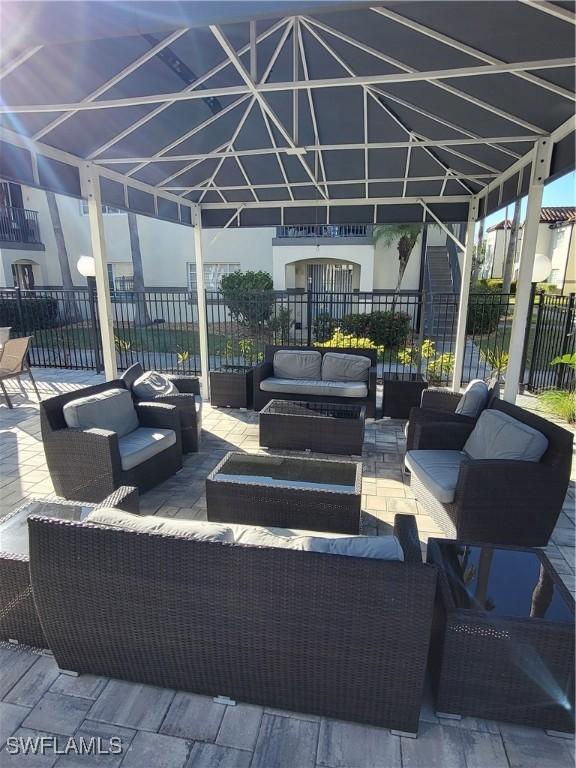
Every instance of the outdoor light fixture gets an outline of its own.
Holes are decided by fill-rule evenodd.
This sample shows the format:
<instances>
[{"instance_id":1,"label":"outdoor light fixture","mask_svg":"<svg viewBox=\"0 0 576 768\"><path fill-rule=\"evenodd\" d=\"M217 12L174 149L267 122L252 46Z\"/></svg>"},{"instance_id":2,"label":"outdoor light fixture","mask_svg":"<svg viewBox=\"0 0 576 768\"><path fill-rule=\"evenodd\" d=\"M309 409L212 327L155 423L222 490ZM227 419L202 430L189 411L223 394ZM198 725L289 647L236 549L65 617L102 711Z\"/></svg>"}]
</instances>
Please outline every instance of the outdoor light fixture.
<instances>
[{"instance_id":1,"label":"outdoor light fixture","mask_svg":"<svg viewBox=\"0 0 576 768\"><path fill-rule=\"evenodd\" d=\"M92 256L81 255L77 262L77 267L78 271L83 277L90 278L94 278L96 273L95 272L95 262Z\"/></svg>"},{"instance_id":2,"label":"outdoor light fixture","mask_svg":"<svg viewBox=\"0 0 576 768\"><path fill-rule=\"evenodd\" d=\"M535 256L532 275L532 283L539 283L544 281L549 277L552 267L551 259L544 254L538 252Z\"/></svg>"}]
</instances>

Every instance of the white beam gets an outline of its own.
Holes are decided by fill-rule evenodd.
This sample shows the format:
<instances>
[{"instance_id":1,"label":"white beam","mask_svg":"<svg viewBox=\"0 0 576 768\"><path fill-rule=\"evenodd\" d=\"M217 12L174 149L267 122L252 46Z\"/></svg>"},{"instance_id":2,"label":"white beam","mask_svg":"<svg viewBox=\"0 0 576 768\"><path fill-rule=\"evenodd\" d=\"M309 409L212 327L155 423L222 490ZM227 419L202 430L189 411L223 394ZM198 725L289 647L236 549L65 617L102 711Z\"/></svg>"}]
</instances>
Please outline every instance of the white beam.
<instances>
[{"instance_id":1,"label":"white beam","mask_svg":"<svg viewBox=\"0 0 576 768\"><path fill-rule=\"evenodd\" d=\"M338 198L315 200L273 201L250 202L208 203L203 204L202 208L208 210L232 210L242 205L247 209L256 208L282 208L309 207L313 203L319 207L358 206L372 205L377 206L396 204L417 204L422 205L423 202L427 204L448 203L469 203L471 195L457 195L446 197L435 195L436 196L412 197Z\"/></svg>"},{"instance_id":2,"label":"white beam","mask_svg":"<svg viewBox=\"0 0 576 768\"><path fill-rule=\"evenodd\" d=\"M533 269L534 265L544 185L549 175L553 141L549 138L538 140L534 148L534 154L522 240L522 246L516 288L514 312L510 339L508 363L503 398L509 402L514 402L518 393L519 382L523 375L522 367L523 353L530 301Z\"/></svg>"},{"instance_id":3,"label":"white beam","mask_svg":"<svg viewBox=\"0 0 576 768\"><path fill-rule=\"evenodd\" d=\"M214 97L234 96L249 93L256 94L264 103L273 122L272 111L263 98L265 94L284 91L329 88L342 88L391 83L418 82L491 76L529 70L539 70L571 68L575 65L576 59L570 57L542 60L532 60L499 65L484 65L428 71L407 72L309 80L303 80L283 82L271 82L259 85L252 84L234 49L228 44L231 55L247 78L245 85L213 88L193 91L144 95L86 103L81 102L46 104L0 104L0 114L32 114L49 112L86 111L121 108L140 105L204 99ZM526 122L517 117L509 117L512 121L538 133L544 130ZM484 107L498 115L498 109L492 105L483 104ZM225 39L219 30L218 35ZM281 133L286 132L282 125Z\"/></svg>"},{"instance_id":4,"label":"white beam","mask_svg":"<svg viewBox=\"0 0 576 768\"><path fill-rule=\"evenodd\" d=\"M244 206L240 206L235 212L227 221L224 225L224 227L218 230L216 235L210 242L210 246L213 246L217 241L221 235L223 231L229 228L236 219L238 219Z\"/></svg>"},{"instance_id":5,"label":"white beam","mask_svg":"<svg viewBox=\"0 0 576 768\"><path fill-rule=\"evenodd\" d=\"M429 78L425 78L429 83L483 109L524 127L537 132L544 132L540 129L521 119L517 116L496 107L450 85L440 82L434 82ZM378 59L382 60L406 73L417 73L416 69L373 48L352 38L310 17L309 21L317 27Z\"/></svg>"},{"instance_id":6,"label":"white beam","mask_svg":"<svg viewBox=\"0 0 576 768\"><path fill-rule=\"evenodd\" d=\"M170 45L187 32L189 28L182 28L169 35L118 73L98 87L82 100L83 103L93 102L101 95L109 90L152 58L159 52ZM73 116L78 113L74 109L72 112L61 114L37 132L33 137L36 140L40 139Z\"/></svg>"},{"instance_id":7,"label":"white beam","mask_svg":"<svg viewBox=\"0 0 576 768\"><path fill-rule=\"evenodd\" d=\"M386 18L455 49L461 52L490 64L500 64L504 61L473 47L390 10L386 8L374 7L372 11ZM515 76L570 100L576 100L576 96L573 92L526 72L517 72Z\"/></svg>"},{"instance_id":8,"label":"white beam","mask_svg":"<svg viewBox=\"0 0 576 768\"><path fill-rule=\"evenodd\" d=\"M205 162L205 158L201 158L203 159L198 159L190 163L177 171L166 177L157 185L160 188L195 167ZM228 142L225 142L215 149L216 152L220 152L228 146ZM208 178L204 181L207 182Z\"/></svg>"},{"instance_id":9,"label":"white beam","mask_svg":"<svg viewBox=\"0 0 576 768\"><path fill-rule=\"evenodd\" d=\"M16 69L44 47L41 45L37 45L22 52L11 61L3 66L0 71L0 80L12 73Z\"/></svg>"},{"instance_id":10,"label":"white beam","mask_svg":"<svg viewBox=\"0 0 576 768\"><path fill-rule=\"evenodd\" d=\"M100 332L105 375L108 381L117 378L117 368L112 309L107 268L106 244L100 190L99 169L93 164L88 162L83 164L80 170L82 195L87 199L92 255L94 259Z\"/></svg>"},{"instance_id":11,"label":"white beam","mask_svg":"<svg viewBox=\"0 0 576 768\"><path fill-rule=\"evenodd\" d=\"M258 69L257 64L257 44L256 21L250 21L250 75L253 81L257 81L257 73Z\"/></svg>"},{"instance_id":12,"label":"white beam","mask_svg":"<svg viewBox=\"0 0 576 768\"><path fill-rule=\"evenodd\" d=\"M274 84L264 83L257 85L251 80L240 60L235 50L217 25L211 25L210 28L213 34L244 81L249 90L259 103L261 109L266 112L290 148L296 151L296 146L288 132L279 118L263 96L260 90L265 89ZM327 197L307 164L300 155L297 155L299 160L307 174L322 196Z\"/></svg>"},{"instance_id":13,"label":"white beam","mask_svg":"<svg viewBox=\"0 0 576 768\"><path fill-rule=\"evenodd\" d=\"M470 202L469 213L464 251L458 313L452 388L453 392L459 392L462 381L466 343L466 332L470 286L474 249L474 238L476 222L478 218L479 200L475 195Z\"/></svg>"},{"instance_id":14,"label":"white beam","mask_svg":"<svg viewBox=\"0 0 576 768\"><path fill-rule=\"evenodd\" d=\"M89 154L89 160L96 157L144 125L173 104L175 101L168 101L132 123L120 132ZM182 93L192 91L230 65L230 61L226 59L197 79L192 85L182 89ZM280 28L286 23L286 19L282 19L267 29L267 30L257 37L257 43L264 40ZM249 50L250 46L249 44L240 49L239 55L242 55Z\"/></svg>"},{"instance_id":15,"label":"white beam","mask_svg":"<svg viewBox=\"0 0 576 768\"><path fill-rule=\"evenodd\" d=\"M194 253L196 269L197 304L200 351L200 358L202 393L205 399L209 400L209 361L208 330L204 276L204 268L202 234L201 209L200 205L194 205L192 210L193 214L194 242Z\"/></svg>"},{"instance_id":16,"label":"white beam","mask_svg":"<svg viewBox=\"0 0 576 768\"><path fill-rule=\"evenodd\" d=\"M292 76L294 81L298 80L299 76L298 57L299 42L298 38L299 26L299 18L295 17L292 24ZM297 91L293 91L292 98L292 133L294 145L299 143L299 95Z\"/></svg>"},{"instance_id":17,"label":"white beam","mask_svg":"<svg viewBox=\"0 0 576 768\"><path fill-rule=\"evenodd\" d=\"M439 219L436 215L426 204L421 198L419 201L424 209L434 220L447 235L456 245L460 250L465 251L466 245L461 242L453 233L446 224ZM472 207L472 201L476 199L475 197L471 198L470 206Z\"/></svg>"},{"instance_id":18,"label":"white beam","mask_svg":"<svg viewBox=\"0 0 576 768\"><path fill-rule=\"evenodd\" d=\"M573 25L576 25L576 16L570 10L550 2L546 2L543 0L519 0L524 4L529 6L539 11L547 14Z\"/></svg>"}]
</instances>

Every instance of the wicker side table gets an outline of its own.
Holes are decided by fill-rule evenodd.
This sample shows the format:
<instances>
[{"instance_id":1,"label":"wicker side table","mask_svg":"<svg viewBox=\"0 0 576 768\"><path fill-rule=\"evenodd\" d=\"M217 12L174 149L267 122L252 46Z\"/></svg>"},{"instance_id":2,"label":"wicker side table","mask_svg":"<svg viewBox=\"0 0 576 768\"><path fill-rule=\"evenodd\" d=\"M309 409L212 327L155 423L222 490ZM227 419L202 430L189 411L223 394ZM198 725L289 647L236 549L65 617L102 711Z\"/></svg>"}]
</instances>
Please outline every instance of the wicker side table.
<instances>
[{"instance_id":1,"label":"wicker side table","mask_svg":"<svg viewBox=\"0 0 576 768\"><path fill-rule=\"evenodd\" d=\"M428 388L428 383L420 374L399 374L391 373L383 375L383 416L402 419L408 419L411 407L420 406L422 391Z\"/></svg>"},{"instance_id":2,"label":"wicker side table","mask_svg":"<svg viewBox=\"0 0 576 768\"><path fill-rule=\"evenodd\" d=\"M210 397L211 405L218 407L243 408L252 408L253 398L253 367L227 366L220 369L210 371Z\"/></svg>"},{"instance_id":3,"label":"wicker side table","mask_svg":"<svg viewBox=\"0 0 576 768\"><path fill-rule=\"evenodd\" d=\"M574 600L542 551L508 546L497 546L431 538L428 543L427 561L438 566L438 583L430 659L430 668L438 715L452 717L471 716L541 728L550 732L566 734L574 732Z\"/></svg>"}]
</instances>

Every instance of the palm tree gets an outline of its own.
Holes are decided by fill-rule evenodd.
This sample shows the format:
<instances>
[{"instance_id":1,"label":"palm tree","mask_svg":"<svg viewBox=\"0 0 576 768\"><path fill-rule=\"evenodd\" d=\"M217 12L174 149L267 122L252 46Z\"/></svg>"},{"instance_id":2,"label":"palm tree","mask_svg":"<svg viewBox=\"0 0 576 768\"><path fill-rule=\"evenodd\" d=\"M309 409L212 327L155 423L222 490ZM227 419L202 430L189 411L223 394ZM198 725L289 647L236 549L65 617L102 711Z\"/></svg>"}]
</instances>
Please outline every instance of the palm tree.
<instances>
[{"instance_id":1,"label":"palm tree","mask_svg":"<svg viewBox=\"0 0 576 768\"><path fill-rule=\"evenodd\" d=\"M515 204L508 245L503 270L502 294L509 294L510 292L517 245L520 221L520 202L518 199Z\"/></svg>"},{"instance_id":2,"label":"palm tree","mask_svg":"<svg viewBox=\"0 0 576 768\"><path fill-rule=\"evenodd\" d=\"M373 242L375 246L381 240L386 248L397 242L399 265L398 276L395 294L399 293L404 274L411 254L422 230L423 224L399 224L389 225L375 225L373 232Z\"/></svg>"},{"instance_id":3,"label":"palm tree","mask_svg":"<svg viewBox=\"0 0 576 768\"><path fill-rule=\"evenodd\" d=\"M133 287L135 294L135 314L134 318L136 326L145 326L150 323L150 319L144 294L144 283L142 259L136 214L132 212L128 212L128 221L133 271Z\"/></svg>"},{"instance_id":4,"label":"palm tree","mask_svg":"<svg viewBox=\"0 0 576 768\"><path fill-rule=\"evenodd\" d=\"M46 195L49 213L56 243L59 263L61 274L62 284L63 290L70 293L64 293L64 311L66 321L70 323L77 322L80 318L80 312L76 303L73 292L74 288L69 261L58 205L54 192L47 191Z\"/></svg>"}]
</instances>

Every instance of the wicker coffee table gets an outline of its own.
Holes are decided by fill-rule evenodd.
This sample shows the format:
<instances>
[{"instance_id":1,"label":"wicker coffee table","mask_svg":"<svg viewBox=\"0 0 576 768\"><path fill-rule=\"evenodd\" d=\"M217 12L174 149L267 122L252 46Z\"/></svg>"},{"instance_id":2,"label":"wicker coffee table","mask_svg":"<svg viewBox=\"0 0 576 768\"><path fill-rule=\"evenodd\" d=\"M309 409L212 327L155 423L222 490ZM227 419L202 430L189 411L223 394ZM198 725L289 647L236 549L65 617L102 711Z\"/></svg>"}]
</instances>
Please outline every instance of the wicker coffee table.
<instances>
[{"instance_id":1,"label":"wicker coffee table","mask_svg":"<svg viewBox=\"0 0 576 768\"><path fill-rule=\"evenodd\" d=\"M552 732L569 733L574 732L574 600L541 550L468 543L431 538L428 543L428 562L438 565L439 577L431 650L431 675L436 697L436 707L440 716L472 716L542 728Z\"/></svg>"},{"instance_id":2,"label":"wicker coffee table","mask_svg":"<svg viewBox=\"0 0 576 768\"><path fill-rule=\"evenodd\" d=\"M213 521L356 534L360 531L361 486L362 466L360 462L277 456L253 455L232 452L228 454L206 479L207 519Z\"/></svg>"},{"instance_id":3,"label":"wicker coffee table","mask_svg":"<svg viewBox=\"0 0 576 768\"><path fill-rule=\"evenodd\" d=\"M39 648L46 648L47 644L35 610L30 583L28 548L28 528L27 523L29 515L40 515L65 520L81 521L97 506L89 503L31 499L0 522L0 640L9 640Z\"/></svg>"},{"instance_id":4,"label":"wicker coffee table","mask_svg":"<svg viewBox=\"0 0 576 768\"><path fill-rule=\"evenodd\" d=\"M278 449L310 450L321 453L353 455L361 455L364 438L364 429L366 413L366 407L356 405L272 400L261 410L259 420L260 446Z\"/></svg>"}]
</instances>

